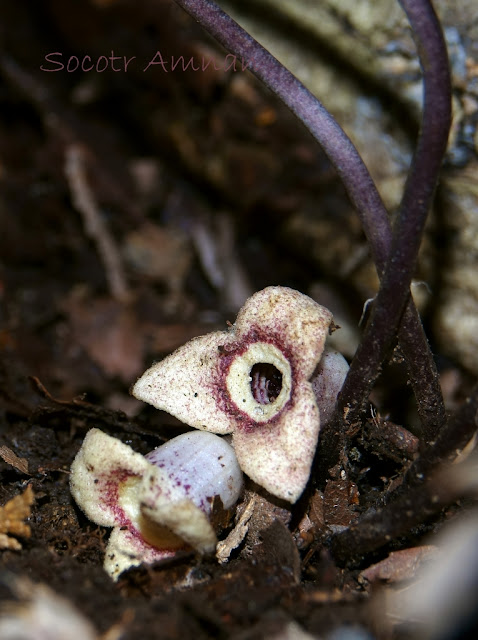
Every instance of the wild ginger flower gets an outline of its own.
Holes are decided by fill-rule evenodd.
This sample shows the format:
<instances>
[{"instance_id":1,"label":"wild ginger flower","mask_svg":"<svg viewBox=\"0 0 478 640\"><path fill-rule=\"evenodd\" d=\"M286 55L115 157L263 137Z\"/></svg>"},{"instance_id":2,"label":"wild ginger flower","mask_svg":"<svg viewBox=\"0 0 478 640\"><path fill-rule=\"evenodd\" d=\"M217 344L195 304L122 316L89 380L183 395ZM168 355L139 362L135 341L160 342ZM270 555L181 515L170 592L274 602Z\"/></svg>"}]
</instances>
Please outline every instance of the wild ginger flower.
<instances>
[{"instance_id":1,"label":"wild ginger flower","mask_svg":"<svg viewBox=\"0 0 478 640\"><path fill-rule=\"evenodd\" d=\"M235 323L226 331L218 331L192 340L146 371L133 386L132 393L135 397L171 414L192 427L220 434L232 434L232 441L241 469L252 479L273 494L292 503L298 499L308 480L317 443L320 425L319 410L310 379L322 355L332 316L329 311L308 297L292 289L281 287L268 287L249 298L239 312Z\"/></svg>"},{"instance_id":2,"label":"wild ginger flower","mask_svg":"<svg viewBox=\"0 0 478 640\"><path fill-rule=\"evenodd\" d=\"M225 440L210 433L192 432L174 438L145 456L133 451L129 446L97 429L92 429L88 433L71 467L70 486L73 497L89 519L98 524L113 528L105 554L104 568L115 581L127 568L172 557L180 549L192 547L201 553L213 553L217 541L215 532L209 520L212 499L219 495L225 508L231 507L237 500L242 489L242 475L233 450Z\"/></svg>"}]
</instances>

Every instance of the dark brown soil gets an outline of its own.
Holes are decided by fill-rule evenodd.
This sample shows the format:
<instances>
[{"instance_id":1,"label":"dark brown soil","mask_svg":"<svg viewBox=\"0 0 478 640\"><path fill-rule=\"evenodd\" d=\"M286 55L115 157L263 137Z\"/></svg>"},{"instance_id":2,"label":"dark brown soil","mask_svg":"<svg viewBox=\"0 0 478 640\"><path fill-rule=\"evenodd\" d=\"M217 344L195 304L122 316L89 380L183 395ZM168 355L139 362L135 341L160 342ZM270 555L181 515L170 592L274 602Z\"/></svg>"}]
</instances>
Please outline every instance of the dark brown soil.
<instances>
[{"instance_id":1,"label":"dark brown soil","mask_svg":"<svg viewBox=\"0 0 478 640\"><path fill-rule=\"evenodd\" d=\"M101 568L108 531L89 522L74 504L69 491L69 467L88 429L98 427L144 453L185 428L168 416L131 399L127 389L149 364L194 336L226 326L248 294L270 284L283 284L307 292L318 279L327 284L356 321L361 315L360 296L332 273L321 272L302 246L292 246L283 232L293 213L304 203L319 202L335 210L339 228L351 212L342 188L317 146L284 108L242 70L171 71L170 56L214 56L223 64L226 56L173 2L74 0L3 0L1 9L0 142L0 319L0 443L26 462L28 471L13 461L0 461L0 505L32 486L31 537L18 536L22 549L0 551L0 598L10 601L18 598L14 575L44 584L73 603L102 634L117 625L125 638L269 638L283 632L292 621L321 638L339 625L361 625L379 638L393 637L372 612L369 584L357 578L361 570L385 557L390 550L419 545L456 506L419 525L407 536L347 567L338 565L328 549L329 533L352 522L399 478L419 446L413 434L379 418L369 419L353 443L355 480L345 486L333 469L326 487L310 487L284 520L269 518L270 505L264 500L249 537L225 565L187 552L166 565L130 570L115 585ZM376 390L394 423L406 420L410 395L399 363L388 372L390 382ZM77 177L93 197L102 227L92 232L75 198L74 178L65 169L77 151L80 159ZM205 233L220 259L216 269L206 265L212 250L200 245ZM158 50L169 62L168 73L158 64L145 69ZM96 67L91 71L72 70L77 60ZM235 250L220 256L231 233ZM447 367L463 380L462 395L467 387L466 378L450 363ZM312 528L303 527L306 513Z\"/></svg>"}]
</instances>

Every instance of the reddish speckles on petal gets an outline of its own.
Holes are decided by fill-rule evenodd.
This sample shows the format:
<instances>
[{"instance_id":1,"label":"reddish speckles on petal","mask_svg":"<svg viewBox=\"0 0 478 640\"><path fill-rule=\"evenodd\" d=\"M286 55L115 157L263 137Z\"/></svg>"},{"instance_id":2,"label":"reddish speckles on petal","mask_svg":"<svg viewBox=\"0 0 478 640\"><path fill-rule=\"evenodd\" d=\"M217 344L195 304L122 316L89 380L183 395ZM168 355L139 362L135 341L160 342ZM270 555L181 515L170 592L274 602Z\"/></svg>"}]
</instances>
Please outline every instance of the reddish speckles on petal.
<instances>
[{"instance_id":1,"label":"reddish speckles on petal","mask_svg":"<svg viewBox=\"0 0 478 640\"><path fill-rule=\"evenodd\" d=\"M209 499L218 494L227 509L237 501L242 487L242 474L233 450L226 441L212 434L196 431L178 436L144 457L136 453L128 446L96 429L92 429L88 434L72 465L70 479L71 492L79 505L93 521L113 528L108 544L104 567L114 580L129 567L152 562L173 554L178 549L190 545L201 553L212 552L216 543L216 536L208 517L210 506ZM92 466L105 470L93 479L90 470ZM232 474L235 482L226 485L225 478L227 473ZM225 459L222 465L219 459Z\"/></svg>"},{"instance_id":2,"label":"reddish speckles on petal","mask_svg":"<svg viewBox=\"0 0 478 640\"><path fill-rule=\"evenodd\" d=\"M191 426L221 434L231 433L241 467L254 480L279 497L294 502L305 487L316 447L319 430L319 413L309 381L321 357L332 316L329 311L301 293L284 287L269 287L249 298L239 312L236 322L228 331L216 332L191 341L146 372L137 382L133 389L134 396L171 413Z\"/></svg>"}]
</instances>

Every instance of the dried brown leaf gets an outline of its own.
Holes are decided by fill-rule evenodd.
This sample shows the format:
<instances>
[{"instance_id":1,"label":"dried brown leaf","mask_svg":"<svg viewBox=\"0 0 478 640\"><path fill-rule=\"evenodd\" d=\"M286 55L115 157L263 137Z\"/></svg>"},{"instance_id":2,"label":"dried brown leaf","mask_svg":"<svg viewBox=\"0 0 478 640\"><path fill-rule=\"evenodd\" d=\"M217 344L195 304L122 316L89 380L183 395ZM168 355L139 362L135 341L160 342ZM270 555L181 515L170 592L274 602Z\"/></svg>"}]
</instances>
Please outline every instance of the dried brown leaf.
<instances>
[{"instance_id":1,"label":"dried brown leaf","mask_svg":"<svg viewBox=\"0 0 478 640\"><path fill-rule=\"evenodd\" d=\"M143 359L144 339L140 324L132 309L123 305L115 300L103 298L91 298L78 291L73 293L65 304L65 309L69 316L75 343L81 345L95 363L109 376L117 376L123 381L129 383L138 376L143 367Z\"/></svg>"},{"instance_id":2,"label":"dried brown leaf","mask_svg":"<svg viewBox=\"0 0 478 640\"><path fill-rule=\"evenodd\" d=\"M22 546L17 540L6 535L7 534L0 533L0 549L21 550Z\"/></svg>"},{"instance_id":3,"label":"dried brown leaf","mask_svg":"<svg viewBox=\"0 0 478 640\"><path fill-rule=\"evenodd\" d=\"M0 457L8 464L12 466L22 473L29 474L28 467L28 463L27 459L18 457L9 447L4 445L0 447Z\"/></svg>"},{"instance_id":4,"label":"dried brown leaf","mask_svg":"<svg viewBox=\"0 0 478 640\"><path fill-rule=\"evenodd\" d=\"M178 230L160 227L151 223L147 223L127 236L124 248L124 253L128 262L135 271L155 281L160 281L168 284L171 290L178 291L182 289L182 284L192 262L192 252L190 244L186 236Z\"/></svg>"},{"instance_id":5,"label":"dried brown leaf","mask_svg":"<svg viewBox=\"0 0 478 640\"><path fill-rule=\"evenodd\" d=\"M30 484L23 494L16 496L7 502L4 506L0 507L0 549L21 549L20 543L15 539L10 537L10 535L29 538L31 534L30 526L22 521L26 518L30 517L31 512L30 508L34 500L34 495Z\"/></svg>"},{"instance_id":6,"label":"dried brown leaf","mask_svg":"<svg viewBox=\"0 0 478 640\"><path fill-rule=\"evenodd\" d=\"M383 581L390 582L396 582L414 577L418 569L424 560L428 559L438 551L437 547L432 545L424 545L422 546L391 552L388 557L362 571L359 577L360 580L366 580L369 582Z\"/></svg>"}]
</instances>

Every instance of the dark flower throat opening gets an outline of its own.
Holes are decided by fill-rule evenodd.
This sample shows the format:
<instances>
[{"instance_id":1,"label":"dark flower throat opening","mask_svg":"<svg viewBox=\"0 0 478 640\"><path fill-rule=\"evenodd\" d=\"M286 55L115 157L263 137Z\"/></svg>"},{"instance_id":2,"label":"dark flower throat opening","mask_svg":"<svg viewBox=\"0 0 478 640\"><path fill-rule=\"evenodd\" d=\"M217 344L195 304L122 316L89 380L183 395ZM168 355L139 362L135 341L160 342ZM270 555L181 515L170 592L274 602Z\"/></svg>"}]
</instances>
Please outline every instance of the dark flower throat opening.
<instances>
[{"instance_id":1,"label":"dark flower throat opening","mask_svg":"<svg viewBox=\"0 0 478 640\"><path fill-rule=\"evenodd\" d=\"M250 373L251 379L251 389L254 399L260 404L268 404L274 402L280 394L282 387L282 374L274 365L267 363L256 363L251 369Z\"/></svg>"}]
</instances>

